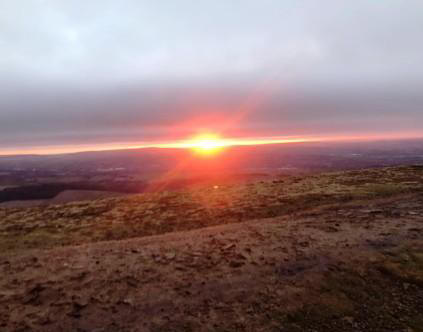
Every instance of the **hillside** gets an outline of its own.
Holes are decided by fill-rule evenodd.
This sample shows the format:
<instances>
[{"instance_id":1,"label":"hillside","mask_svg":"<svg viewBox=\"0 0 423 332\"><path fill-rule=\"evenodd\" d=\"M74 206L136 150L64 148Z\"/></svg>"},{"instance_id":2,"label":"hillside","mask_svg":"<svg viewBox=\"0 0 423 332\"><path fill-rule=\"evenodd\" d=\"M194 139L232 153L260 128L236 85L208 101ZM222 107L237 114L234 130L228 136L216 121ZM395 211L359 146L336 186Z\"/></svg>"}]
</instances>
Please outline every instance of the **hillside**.
<instances>
[{"instance_id":1,"label":"hillside","mask_svg":"<svg viewBox=\"0 0 423 332\"><path fill-rule=\"evenodd\" d=\"M304 176L288 176L267 181L232 185L221 183L184 191L153 193L58 205L27 208L0 208L0 285L0 330L12 331L343 331L423 331L423 166L382 168Z\"/></svg>"}]
</instances>

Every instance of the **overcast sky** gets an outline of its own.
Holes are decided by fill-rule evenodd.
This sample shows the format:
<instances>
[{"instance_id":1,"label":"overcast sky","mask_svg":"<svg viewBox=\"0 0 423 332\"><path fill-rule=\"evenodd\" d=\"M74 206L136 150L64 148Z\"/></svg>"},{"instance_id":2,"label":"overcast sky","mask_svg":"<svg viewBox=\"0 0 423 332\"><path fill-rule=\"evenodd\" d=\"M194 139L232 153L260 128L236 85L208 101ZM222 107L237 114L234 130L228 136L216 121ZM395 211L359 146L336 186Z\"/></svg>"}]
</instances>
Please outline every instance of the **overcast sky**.
<instances>
[{"instance_id":1,"label":"overcast sky","mask_svg":"<svg viewBox=\"0 0 423 332\"><path fill-rule=\"evenodd\" d=\"M2 0L0 4L0 148L18 148L38 145L149 141L182 137L198 130L215 130L227 135L308 135L386 133L423 133L423 0L352 1L348 0L294 0L290 1L276 0L196 0L118 1Z\"/></svg>"}]
</instances>

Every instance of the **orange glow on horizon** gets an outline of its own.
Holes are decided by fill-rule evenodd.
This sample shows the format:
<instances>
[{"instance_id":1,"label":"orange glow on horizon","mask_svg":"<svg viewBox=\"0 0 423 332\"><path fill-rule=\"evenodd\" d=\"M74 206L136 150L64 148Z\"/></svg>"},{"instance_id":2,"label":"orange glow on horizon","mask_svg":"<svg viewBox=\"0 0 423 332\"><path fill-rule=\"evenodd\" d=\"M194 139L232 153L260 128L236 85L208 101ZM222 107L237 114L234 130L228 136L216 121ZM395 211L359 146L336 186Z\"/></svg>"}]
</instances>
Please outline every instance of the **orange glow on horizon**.
<instances>
[{"instance_id":1,"label":"orange glow on horizon","mask_svg":"<svg viewBox=\"0 0 423 332\"><path fill-rule=\"evenodd\" d=\"M23 155L28 154L47 155L84 152L105 151L128 149L157 148L170 149L191 149L204 155L213 154L227 147L236 146L253 146L273 144L305 143L316 142L330 142L367 141L405 139L418 139L423 138L423 134L414 134L416 135L394 134L388 134L353 136L324 136L284 137L279 136L273 137L245 138L221 138L216 134L203 134L195 136L190 139L160 142L128 142L104 144L61 145L34 147L22 149L16 148L0 148L0 155Z\"/></svg>"},{"instance_id":2,"label":"orange glow on horizon","mask_svg":"<svg viewBox=\"0 0 423 332\"><path fill-rule=\"evenodd\" d=\"M0 149L0 155L19 155L32 154L45 155L62 154L84 152L106 151L128 149L158 148L161 149L190 149L204 155L213 154L227 147L236 146L248 146L259 145L276 144L299 143L316 141L315 138L279 137L245 138L221 138L216 134L200 134L189 139L157 142L128 142L104 144L86 145L59 145L29 148L25 149Z\"/></svg>"}]
</instances>

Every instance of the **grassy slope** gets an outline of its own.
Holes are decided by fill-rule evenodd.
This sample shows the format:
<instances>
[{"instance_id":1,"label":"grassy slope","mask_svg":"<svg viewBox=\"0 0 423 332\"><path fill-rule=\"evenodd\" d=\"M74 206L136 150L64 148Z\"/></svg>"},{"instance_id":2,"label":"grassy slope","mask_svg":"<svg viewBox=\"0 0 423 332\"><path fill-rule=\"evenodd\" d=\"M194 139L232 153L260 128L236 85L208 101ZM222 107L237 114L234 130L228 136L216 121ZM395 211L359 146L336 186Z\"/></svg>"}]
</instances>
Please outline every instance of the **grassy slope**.
<instances>
[{"instance_id":1,"label":"grassy slope","mask_svg":"<svg viewBox=\"0 0 423 332\"><path fill-rule=\"evenodd\" d=\"M115 240L166 233L176 231L182 231L210 226L285 215L328 204L335 204L423 191L423 168L403 167L334 173L303 177L288 177L275 180L242 185L226 186L220 183L217 189L212 187L187 191L136 195L126 198L116 198L26 209L0 208L0 250L4 251L34 248L48 248L59 246L89 243L107 240Z\"/></svg>"},{"instance_id":2,"label":"grassy slope","mask_svg":"<svg viewBox=\"0 0 423 332\"><path fill-rule=\"evenodd\" d=\"M162 193L28 209L4 209L0 211L0 232L1 239L0 272L6 277L0 283L0 308L0 330L74 330L89 331L102 325L105 331L132 331L142 327L149 331L392 331L423 332L423 169L418 167L401 167L336 173L302 177L292 177L240 186L223 186L172 193ZM110 239L121 239L193 229L220 224L228 225L192 233L170 234L162 237L90 244ZM86 243L82 247L54 248L62 245Z\"/></svg>"}]
</instances>

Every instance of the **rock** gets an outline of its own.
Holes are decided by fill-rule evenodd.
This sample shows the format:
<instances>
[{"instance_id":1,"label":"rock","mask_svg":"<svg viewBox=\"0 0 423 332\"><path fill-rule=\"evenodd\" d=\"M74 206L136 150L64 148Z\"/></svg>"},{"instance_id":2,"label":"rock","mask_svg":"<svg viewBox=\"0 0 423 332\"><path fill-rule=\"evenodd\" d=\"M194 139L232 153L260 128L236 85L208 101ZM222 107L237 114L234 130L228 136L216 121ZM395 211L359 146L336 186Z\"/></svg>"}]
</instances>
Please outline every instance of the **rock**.
<instances>
[{"instance_id":1,"label":"rock","mask_svg":"<svg viewBox=\"0 0 423 332\"><path fill-rule=\"evenodd\" d=\"M81 317L81 313L79 312L86 306L84 305L79 304L81 303L75 302L74 301L72 309L69 313L68 311L68 315L73 317L75 318L79 318Z\"/></svg>"},{"instance_id":2,"label":"rock","mask_svg":"<svg viewBox=\"0 0 423 332\"><path fill-rule=\"evenodd\" d=\"M188 270L183 266L179 265L178 264L175 268L176 270L185 272L186 271Z\"/></svg>"},{"instance_id":3,"label":"rock","mask_svg":"<svg viewBox=\"0 0 423 332\"><path fill-rule=\"evenodd\" d=\"M354 318L350 316L347 316L342 319L352 325L354 324Z\"/></svg>"},{"instance_id":4,"label":"rock","mask_svg":"<svg viewBox=\"0 0 423 332\"><path fill-rule=\"evenodd\" d=\"M39 296L40 292L44 290L45 288L39 284L38 284L33 287L33 288L29 290L23 298L22 301L23 304L26 304L36 302Z\"/></svg>"},{"instance_id":5,"label":"rock","mask_svg":"<svg viewBox=\"0 0 423 332\"><path fill-rule=\"evenodd\" d=\"M402 184L409 185L417 185L420 183L416 181L404 181L406 182L402 182Z\"/></svg>"},{"instance_id":6,"label":"rock","mask_svg":"<svg viewBox=\"0 0 423 332\"><path fill-rule=\"evenodd\" d=\"M73 300L73 305L74 303L75 308L81 309L87 306L89 302L90 301L86 298L78 298Z\"/></svg>"},{"instance_id":7,"label":"rock","mask_svg":"<svg viewBox=\"0 0 423 332\"><path fill-rule=\"evenodd\" d=\"M229 244L228 244L223 247L222 246L222 250L228 250L235 247L236 245L233 243Z\"/></svg>"},{"instance_id":8,"label":"rock","mask_svg":"<svg viewBox=\"0 0 423 332\"><path fill-rule=\"evenodd\" d=\"M138 280L135 278L128 276L126 279L127 284L132 287L137 287L138 285Z\"/></svg>"},{"instance_id":9,"label":"rock","mask_svg":"<svg viewBox=\"0 0 423 332\"><path fill-rule=\"evenodd\" d=\"M363 213L374 214L381 213L384 211L380 209L368 209L366 210L362 210Z\"/></svg>"},{"instance_id":10,"label":"rock","mask_svg":"<svg viewBox=\"0 0 423 332\"><path fill-rule=\"evenodd\" d=\"M243 264L244 266L244 262L232 260L231 262L230 260L229 266L233 268L238 268L242 266Z\"/></svg>"},{"instance_id":11,"label":"rock","mask_svg":"<svg viewBox=\"0 0 423 332\"><path fill-rule=\"evenodd\" d=\"M38 313L36 316L35 322L38 324L42 325L46 325L52 322L50 318L49 312L48 311L45 311Z\"/></svg>"},{"instance_id":12,"label":"rock","mask_svg":"<svg viewBox=\"0 0 423 332\"><path fill-rule=\"evenodd\" d=\"M133 306L134 304L134 303L133 299L129 298L125 298L123 301L123 303L129 305L129 306Z\"/></svg>"},{"instance_id":13,"label":"rock","mask_svg":"<svg viewBox=\"0 0 423 332\"><path fill-rule=\"evenodd\" d=\"M169 252L171 253L167 253L165 256L165 258L169 260L173 260L176 256L177 255L173 252Z\"/></svg>"},{"instance_id":14,"label":"rock","mask_svg":"<svg viewBox=\"0 0 423 332\"><path fill-rule=\"evenodd\" d=\"M152 256L153 260L157 263L160 263L161 262L161 258L160 256L156 254L152 254Z\"/></svg>"}]
</instances>

